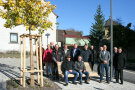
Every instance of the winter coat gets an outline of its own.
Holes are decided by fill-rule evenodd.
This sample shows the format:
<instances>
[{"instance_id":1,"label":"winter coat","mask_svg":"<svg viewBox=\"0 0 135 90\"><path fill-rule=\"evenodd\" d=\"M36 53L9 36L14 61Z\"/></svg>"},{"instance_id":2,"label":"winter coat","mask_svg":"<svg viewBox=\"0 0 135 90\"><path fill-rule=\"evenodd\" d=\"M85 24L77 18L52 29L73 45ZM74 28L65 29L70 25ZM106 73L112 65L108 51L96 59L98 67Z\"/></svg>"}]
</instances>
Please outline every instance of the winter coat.
<instances>
[{"instance_id":1,"label":"winter coat","mask_svg":"<svg viewBox=\"0 0 135 90\"><path fill-rule=\"evenodd\" d=\"M73 56L74 53L74 49L72 49L70 54L71 58L74 62L78 60L78 56L81 55L81 51L78 47L75 52L75 55Z\"/></svg>"},{"instance_id":2,"label":"winter coat","mask_svg":"<svg viewBox=\"0 0 135 90\"><path fill-rule=\"evenodd\" d=\"M66 53L64 49L63 50L63 56L65 60L67 56L70 56L70 50L68 48Z\"/></svg>"},{"instance_id":3,"label":"winter coat","mask_svg":"<svg viewBox=\"0 0 135 90\"><path fill-rule=\"evenodd\" d=\"M65 60L62 64L61 66L62 72L65 72L65 70L74 70L74 63L71 59L70 61Z\"/></svg>"},{"instance_id":4,"label":"winter coat","mask_svg":"<svg viewBox=\"0 0 135 90\"><path fill-rule=\"evenodd\" d=\"M86 70L86 68L84 64L84 61L76 61L75 64L75 70L78 71L82 70L82 71Z\"/></svg>"},{"instance_id":5,"label":"winter coat","mask_svg":"<svg viewBox=\"0 0 135 90\"><path fill-rule=\"evenodd\" d=\"M58 49L57 53L56 50L53 50L52 53L52 58L55 63L58 61L60 62L63 61L63 53L61 49Z\"/></svg>"},{"instance_id":6,"label":"winter coat","mask_svg":"<svg viewBox=\"0 0 135 90\"><path fill-rule=\"evenodd\" d=\"M118 53L113 53L113 65L115 68L116 65Z\"/></svg>"},{"instance_id":7,"label":"winter coat","mask_svg":"<svg viewBox=\"0 0 135 90\"><path fill-rule=\"evenodd\" d=\"M96 50L91 50L90 48L91 54L92 52L91 58L91 62L95 63L95 62L97 58L97 54Z\"/></svg>"},{"instance_id":8,"label":"winter coat","mask_svg":"<svg viewBox=\"0 0 135 90\"><path fill-rule=\"evenodd\" d=\"M115 68L118 69L124 69L124 68L126 65L126 55L123 53L118 53L117 58L116 64Z\"/></svg>"},{"instance_id":9,"label":"winter coat","mask_svg":"<svg viewBox=\"0 0 135 90\"><path fill-rule=\"evenodd\" d=\"M52 62L52 49L48 50L47 48L44 52L43 57L43 62L50 62L48 63Z\"/></svg>"},{"instance_id":10,"label":"winter coat","mask_svg":"<svg viewBox=\"0 0 135 90\"><path fill-rule=\"evenodd\" d=\"M83 59L84 62L90 62L92 58L92 54L90 50L85 50L83 49L81 53L81 55Z\"/></svg>"}]
</instances>

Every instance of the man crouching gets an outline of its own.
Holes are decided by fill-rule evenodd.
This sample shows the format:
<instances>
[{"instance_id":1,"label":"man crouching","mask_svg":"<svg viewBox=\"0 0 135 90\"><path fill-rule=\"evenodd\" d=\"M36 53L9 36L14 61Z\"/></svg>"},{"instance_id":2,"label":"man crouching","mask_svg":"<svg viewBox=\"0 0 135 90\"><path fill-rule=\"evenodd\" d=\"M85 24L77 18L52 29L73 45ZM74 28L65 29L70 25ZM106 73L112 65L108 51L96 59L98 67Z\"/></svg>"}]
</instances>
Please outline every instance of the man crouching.
<instances>
[{"instance_id":1,"label":"man crouching","mask_svg":"<svg viewBox=\"0 0 135 90\"><path fill-rule=\"evenodd\" d=\"M82 75L85 74L86 76L86 78L85 83L88 84L90 83L88 82L89 76L89 72L86 71L86 68L83 61L82 62L82 57L80 56L78 56L78 61L75 62L75 69L78 73L79 71L80 81L81 86L82 84Z\"/></svg>"},{"instance_id":2,"label":"man crouching","mask_svg":"<svg viewBox=\"0 0 135 90\"><path fill-rule=\"evenodd\" d=\"M77 84L76 81L79 75L79 73L78 72L74 70L74 62L72 61L70 56L67 56L66 59L62 64L61 68L64 73L65 82L66 82L65 86L69 85L68 84L68 74L74 74L75 78L74 76L73 84L77 85L75 84Z\"/></svg>"}]
</instances>

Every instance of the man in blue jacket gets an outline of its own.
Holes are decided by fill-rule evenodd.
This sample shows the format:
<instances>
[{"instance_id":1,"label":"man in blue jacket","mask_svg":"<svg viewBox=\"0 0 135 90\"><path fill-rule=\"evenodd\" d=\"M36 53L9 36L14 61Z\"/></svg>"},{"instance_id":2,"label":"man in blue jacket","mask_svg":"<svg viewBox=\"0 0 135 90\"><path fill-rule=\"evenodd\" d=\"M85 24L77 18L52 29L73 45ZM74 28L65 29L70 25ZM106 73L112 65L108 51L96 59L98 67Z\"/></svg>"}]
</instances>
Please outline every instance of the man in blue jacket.
<instances>
[{"instance_id":1,"label":"man in blue jacket","mask_svg":"<svg viewBox=\"0 0 135 90\"><path fill-rule=\"evenodd\" d=\"M71 55L71 58L74 62L77 61L78 57L81 53L80 49L79 49L77 44L74 44L74 48L72 49L70 55L71 53L70 57Z\"/></svg>"}]
</instances>

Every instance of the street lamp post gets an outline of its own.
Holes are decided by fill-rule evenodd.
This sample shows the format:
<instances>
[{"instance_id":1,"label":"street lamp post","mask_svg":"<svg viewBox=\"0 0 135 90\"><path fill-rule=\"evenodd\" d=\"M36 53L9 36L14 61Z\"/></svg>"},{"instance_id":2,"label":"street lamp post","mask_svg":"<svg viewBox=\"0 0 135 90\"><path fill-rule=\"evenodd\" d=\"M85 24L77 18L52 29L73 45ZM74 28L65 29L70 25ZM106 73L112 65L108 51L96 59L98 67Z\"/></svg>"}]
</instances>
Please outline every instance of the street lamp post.
<instances>
[{"instance_id":1,"label":"street lamp post","mask_svg":"<svg viewBox=\"0 0 135 90\"><path fill-rule=\"evenodd\" d=\"M44 35L47 36L47 46L48 44L48 39L50 35L51 34L47 33Z\"/></svg>"},{"instance_id":2,"label":"street lamp post","mask_svg":"<svg viewBox=\"0 0 135 90\"><path fill-rule=\"evenodd\" d=\"M110 7L111 5L110 9L110 13L111 25L111 43L110 41L111 45L111 66L110 70L111 68L110 79L112 82L113 69L113 26L112 13L112 0L111 0L110 5L111 3Z\"/></svg>"}]
</instances>

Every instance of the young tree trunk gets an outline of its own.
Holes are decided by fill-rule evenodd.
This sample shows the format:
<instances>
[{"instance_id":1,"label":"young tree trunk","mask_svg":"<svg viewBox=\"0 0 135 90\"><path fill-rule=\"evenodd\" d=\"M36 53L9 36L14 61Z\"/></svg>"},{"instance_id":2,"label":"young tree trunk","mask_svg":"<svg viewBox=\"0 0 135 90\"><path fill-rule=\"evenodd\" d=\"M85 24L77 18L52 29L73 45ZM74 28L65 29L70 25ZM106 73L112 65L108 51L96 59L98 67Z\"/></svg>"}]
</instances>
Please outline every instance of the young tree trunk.
<instances>
[{"instance_id":1,"label":"young tree trunk","mask_svg":"<svg viewBox=\"0 0 135 90\"><path fill-rule=\"evenodd\" d=\"M33 50L32 41L32 37L28 38L30 39L30 66L31 70L34 70L34 66L33 55ZM31 72L31 77L30 75L31 79L30 85L33 86L34 86L34 74L35 73ZM31 36L31 30L29 28L29 33Z\"/></svg>"}]
</instances>

